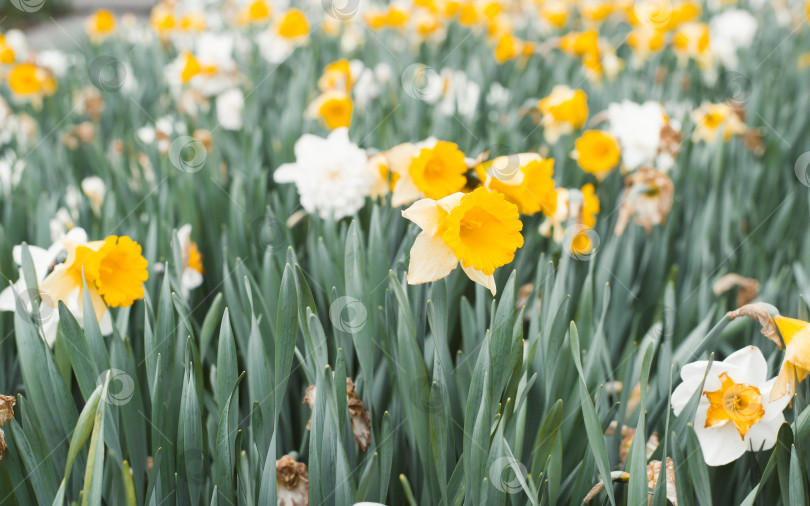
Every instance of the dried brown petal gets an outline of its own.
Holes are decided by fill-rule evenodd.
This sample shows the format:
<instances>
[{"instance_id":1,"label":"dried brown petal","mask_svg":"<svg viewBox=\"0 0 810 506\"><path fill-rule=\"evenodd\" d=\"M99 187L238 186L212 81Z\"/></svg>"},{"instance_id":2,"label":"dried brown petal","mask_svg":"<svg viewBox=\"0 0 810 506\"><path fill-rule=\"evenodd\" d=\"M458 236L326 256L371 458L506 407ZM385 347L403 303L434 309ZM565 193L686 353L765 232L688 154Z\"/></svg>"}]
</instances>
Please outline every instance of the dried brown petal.
<instances>
[{"instance_id":1,"label":"dried brown petal","mask_svg":"<svg viewBox=\"0 0 810 506\"><path fill-rule=\"evenodd\" d=\"M666 479L666 494L667 500L675 506L678 505L675 479L674 464L671 458L666 459L665 475ZM657 487L661 466L661 461L655 460L648 464L647 469L648 489L653 492ZM650 496L650 505L652 499Z\"/></svg>"},{"instance_id":2,"label":"dried brown petal","mask_svg":"<svg viewBox=\"0 0 810 506\"><path fill-rule=\"evenodd\" d=\"M0 427L3 427L9 420L14 418L14 414L13 409L16 403L16 399L12 396L0 395Z\"/></svg>"},{"instance_id":3,"label":"dried brown petal","mask_svg":"<svg viewBox=\"0 0 810 506\"><path fill-rule=\"evenodd\" d=\"M775 308L771 305L763 302L757 302L741 306L735 310L727 313L727 317L731 320L744 316L757 320L761 326L761 334L775 343L782 350L782 343L776 330L771 314L777 312Z\"/></svg>"},{"instance_id":4,"label":"dried brown petal","mask_svg":"<svg viewBox=\"0 0 810 506\"><path fill-rule=\"evenodd\" d=\"M762 156L765 152L765 147L762 138L762 130L752 128L747 130L743 136L744 141L748 149L757 156Z\"/></svg>"},{"instance_id":5,"label":"dried brown petal","mask_svg":"<svg viewBox=\"0 0 810 506\"><path fill-rule=\"evenodd\" d=\"M683 133L680 131L673 128L667 121L663 126L660 132L660 136L658 153L660 154L665 153L670 155L674 160L677 156L683 143Z\"/></svg>"},{"instance_id":6,"label":"dried brown petal","mask_svg":"<svg viewBox=\"0 0 810 506\"><path fill-rule=\"evenodd\" d=\"M308 489L308 474L306 464L298 462L287 454L276 462L277 484L277 506L309 506Z\"/></svg>"},{"instance_id":7,"label":"dried brown petal","mask_svg":"<svg viewBox=\"0 0 810 506\"><path fill-rule=\"evenodd\" d=\"M192 133L193 138L200 142L204 147L209 154L214 148L212 135L210 131L203 129L197 129Z\"/></svg>"},{"instance_id":8,"label":"dried brown petal","mask_svg":"<svg viewBox=\"0 0 810 506\"><path fill-rule=\"evenodd\" d=\"M666 173L652 168L643 168L628 175L625 179L625 189L614 234L618 236L622 236L631 217L633 217L635 222L644 228L646 233L650 234L652 227L664 223L672 207L674 191L673 183Z\"/></svg>"},{"instance_id":9,"label":"dried brown petal","mask_svg":"<svg viewBox=\"0 0 810 506\"><path fill-rule=\"evenodd\" d=\"M526 307L531 294L534 289L534 285L531 283L527 283L520 287L515 305L516 311L519 311L526 306L524 313L524 319L529 320L535 311L540 312L541 306L541 297L538 291L537 296L537 304L530 307Z\"/></svg>"},{"instance_id":10,"label":"dried brown petal","mask_svg":"<svg viewBox=\"0 0 810 506\"><path fill-rule=\"evenodd\" d=\"M366 451L370 443L370 415L357 395L355 386L351 378L347 378L346 383L347 405L350 416L355 441L362 451ZM307 388L303 404L308 404L310 409L314 409L317 391L315 385L312 385ZM307 430L311 430L311 417L307 424Z\"/></svg>"},{"instance_id":11,"label":"dried brown petal","mask_svg":"<svg viewBox=\"0 0 810 506\"><path fill-rule=\"evenodd\" d=\"M751 278L747 278L735 273L730 273L725 275L716 281L713 286L713 291L716 295L720 295L737 286L738 290L736 304L738 308L749 303L755 299L758 293L759 288L759 284L757 280Z\"/></svg>"},{"instance_id":12,"label":"dried brown petal","mask_svg":"<svg viewBox=\"0 0 810 506\"><path fill-rule=\"evenodd\" d=\"M2 460L4 456L7 449L7 446L5 442L4 436L4 432L1 428L0 431L0 460Z\"/></svg>"}]
</instances>

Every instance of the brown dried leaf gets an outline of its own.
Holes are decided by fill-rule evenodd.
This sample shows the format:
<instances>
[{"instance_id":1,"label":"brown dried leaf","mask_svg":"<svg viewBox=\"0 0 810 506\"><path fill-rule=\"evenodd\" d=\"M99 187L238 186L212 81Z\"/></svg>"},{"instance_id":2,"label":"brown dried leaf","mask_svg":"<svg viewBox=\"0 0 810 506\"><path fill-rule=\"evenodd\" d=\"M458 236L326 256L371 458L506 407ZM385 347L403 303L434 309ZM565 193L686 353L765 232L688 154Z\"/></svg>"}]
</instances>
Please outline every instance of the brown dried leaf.
<instances>
[{"instance_id":1,"label":"brown dried leaf","mask_svg":"<svg viewBox=\"0 0 810 506\"><path fill-rule=\"evenodd\" d=\"M783 347L772 318L771 313L776 311L772 305L761 302L752 303L744 305L733 311L727 312L727 316L731 321L742 316L748 317L757 320L761 326L761 334L775 343L781 351Z\"/></svg>"}]
</instances>

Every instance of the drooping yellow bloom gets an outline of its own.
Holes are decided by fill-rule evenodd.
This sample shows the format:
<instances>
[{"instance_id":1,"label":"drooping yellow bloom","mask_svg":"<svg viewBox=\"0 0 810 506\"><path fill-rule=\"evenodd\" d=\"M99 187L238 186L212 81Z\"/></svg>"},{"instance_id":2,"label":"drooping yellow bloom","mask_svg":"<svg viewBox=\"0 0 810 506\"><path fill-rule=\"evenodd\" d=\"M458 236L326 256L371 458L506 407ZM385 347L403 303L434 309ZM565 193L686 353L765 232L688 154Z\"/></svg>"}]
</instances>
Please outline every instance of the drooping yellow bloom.
<instances>
[{"instance_id":1,"label":"drooping yellow bloom","mask_svg":"<svg viewBox=\"0 0 810 506\"><path fill-rule=\"evenodd\" d=\"M602 177L609 171L618 165L621 155L620 149L618 143L614 137L604 132L596 130L589 130L584 132L580 138L576 141L575 146L574 157L577 161L580 167L586 172Z\"/></svg>"},{"instance_id":2,"label":"drooping yellow bloom","mask_svg":"<svg viewBox=\"0 0 810 506\"><path fill-rule=\"evenodd\" d=\"M24 63L14 66L9 74L7 79L10 89L18 96L31 98L52 95L57 90L57 84L52 74L46 69L31 63Z\"/></svg>"},{"instance_id":3,"label":"drooping yellow bloom","mask_svg":"<svg viewBox=\"0 0 810 506\"><path fill-rule=\"evenodd\" d=\"M55 306L59 300L65 302L77 296L81 307L83 302L80 294L85 278L96 315L99 321L108 307L129 306L144 295L143 283L148 279L147 261L141 254L141 246L127 236L109 236L105 240L80 244L66 239L62 239L68 254L65 262L56 266L40 285L41 292L48 295L46 299Z\"/></svg>"},{"instance_id":4,"label":"drooping yellow bloom","mask_svg":"<svg viewBox=\"0 0 810 506\"><path fill-rule=\"evenodd\" d=\"M792 392L796 392L796 382L802 382L810 373L810 323L800 320L777 315L773 319L785 344L785 358L770 395L772 401Z\"/></svg>"},{"instance_id":5,"label":"drooping yellow bloom","mask_svg":"<svg viewBox=\"0 0 810 506\"><path fill-rule=\"evenodd\" d=\"M289 9L283 16L277 27L277 31L278 35L286 39L298 39L308 36L310 29L309 23L303 12L297 9Z\"/></svg>"},{"instance_id":6,"label":"drooping yellow bloom","mask_svg":"<svg viewBox=\"0 0 810 506\"><path fill-rule=\"evenodd\" d=\"M351 98L347 93L337 90L330 90L320 95L307 109L307 116L320 118L328 128L333 130L338 128L350 126L353 112L353 102Z\"/></svg>"},{"instance_id":7,"label":"drooping yellow bloom","mask_svg":"<svg viewBox=\"0 0 810 506\"><path fill-rule=\"evenodd\" d=\"M561 135L568 134L584 125L588 116L587 95L581 90L575 90L563 85L556 85L552 90L551 94L539 101L538 107L542 115L542 124L544 128L544 134L547 140L553 143L557 141Z\"/></svg>"},{"instance_id":8,"label":"drooping yellow bloom","mask_svg":"<svg viewBox=\"0 0 810 506\"><path fill-rule=\"evenodd\" d=\"M756 386L736 383L724 372L719 377L721 384L720 389L711 392L703 391L710 403L706 416L705 428L713 428L724 424L729 421L733 423L742 440L750 428L761 420L765 412L763 405L763 397L760 391Z\"/></svg>"},{"instance_id":9,"label":"drooping yellow bloom","mask_svg":"<svg viewBox=\"0 0 810 506\"><path fill-rule=\"evenodd\" d=\"M460 262L464 271L470 279L488 288L494 295L496 291L493 274L496 269L512 261L516 250L523 245L522 226L517 207L500 194L480 187L469 194L456 193L439 200L425 199L419 201L401 213L404 217L417 224L422 230L411 249L408 276L408 284L419 284L438 280L448 275Z\"/></svg>"},{"instance_id":10,"label":"drooping yellow bloom","mask_svg":"<svg viewBox=\"0 0 810 506\"><path fill-rule=\"evenodd\" d=\"M522 153L517 155L502 156L483 163L476 167L476 171L486 188L502 193L506 199L516 205L520 213L526 215L531 215L541 212L547 216L551 216L557 209L557 193L554 188L553 171L554 159L545 159L535 153Z\"/></svg>"},{"instance_id":11,"label":"drooping yellow bloom","mask_svg":"<svg viewBox=\"0 0 810 506\"><path fill-rule=\"evenodd\" d=\"M424 147L411 161L408 171L416 187L429 199L439 199L460 191L465 187L467 180L465 176L467 169L464 153L460 151L455 143L438 141L431 147Z\"/></svg>"},{"instance_id":12,"label":"drooping yellow bloom","mask_svg":"<svg viewBox=\"0 0 810 506\"><path fill-rule=\"evenodd\" d=\"M97 42L114 33L116 28L116 19L111 11L104 9L100 9L87 18L85 26L86 30L90 39Z\"/></svg>"}]
</instances>

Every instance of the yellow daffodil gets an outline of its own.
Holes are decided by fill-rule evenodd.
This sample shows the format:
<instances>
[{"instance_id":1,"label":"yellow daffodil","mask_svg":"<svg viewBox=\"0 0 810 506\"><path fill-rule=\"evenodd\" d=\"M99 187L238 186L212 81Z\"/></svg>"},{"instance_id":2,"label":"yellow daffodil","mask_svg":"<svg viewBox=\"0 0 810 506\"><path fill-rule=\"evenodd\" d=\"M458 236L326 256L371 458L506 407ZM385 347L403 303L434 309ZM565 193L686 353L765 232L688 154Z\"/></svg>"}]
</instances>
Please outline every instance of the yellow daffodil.
<instances>
[{"instance_id":1,"label":"yellow daffodil","mask_svg":"<svg viewBox=\"0 0 810 506\"><path fill-rule=\"evenodd\" d=\"M556 85L552 90L551 94L539 101L538 107L543 116L541 122L544 127L544 134L547 141L553 143L557 141L561 135L569 134L584 125L588 116L587 95L581 90L575 90L563 85Z\"/></svg>"},{"instance_id":2,"label":"yellow daffodil","mask_svg":"<svg viewBox=\"0 0 810 506\"><path fill-rule=\"evenodd\" d=\"M785 344L785 357L773 388L770 393L772 399L776 399L796 391L796 382L802 382L810 373L810 323L800 320L777 315L772 318Z\"/></svg>"},{"instance_id":3,"label":"yellow daffodil","mask_svg":"<svg viewBox=\"0 0 810 506\"><path fill-rule=\"evenodd\" d=\"M439 199L460 191L465 187L467 181L465 176L467 169L464 153L459 150L457 145L451 142L437 141L433 146L423 148L415 155L408 168L408 172L414 184L423 195L430 199Z\"/></svg>"},{"instance_id":4,"label":"yellow daffodil","mask_svg":"<svg viewBox=\"0 0 810 506\"><path fill-rule=\"evenodd\" d=\"M600 23L613 13L613 7L612 0L584 0L579 3L579 10L582 17L585 20L592 23Z\"/></svg>"},{"instance_id":5,"label":"yellow daffodil","mask_svg":"<svg viewBox=\"0 0 810 506\"><path fill-rule=\"evenodd\" d=\"M596 130L586 130L576 142L573 156L579 165L584 171L595 175L601 179L612 169L618 165L621 155L619 145L615 138L609 134Z\"/></svg>"},{"instance_id":6,"label":"yellow daffodil","mask_svg":"<svg viewBox=\"0 0 810 506\"><path fill-rule=\"evenodd\" d=\"M116 28L116 19L111 11L104 9L100 9L87 18L85 26L86 31L90 39L95 42L99 42L108 36L114 33Z\"/></svg>"},{"instance_id":7,"label":"yellow daffodil","mask_svg":"<svg viewBox=\"0 0 810 506\"><path fill-rule=\"evenodd\" d=\"M183 14L180 19L180 24L179 26L182 31L189 33L200 33L205 31L207 27L206 20L204 14L197 12L189 12Z\"/></svg>"},{"instance_id":8,"label":"yellow daffodil","mask_svg":"<svg viewBox=\"0 0 810 506\"><path fill-rule=\"evenodd\" d=\"M355 78L353 75L350 62L344 58L331 63L326 66L323 73L318 81L318 88L323 92L331 90L341 90L347 93L350 92L354 84Z\"/></svg>"},{"instance_id":9,"label":"yellow daffodil","mask_svg":"<svg viewBox=\"0 0 810 506\"><path fill-rule=\"evenodd\" d=\"M651 54L659 52L663 49L665 41L664 32L656 28L642 25L634 28L628 35L627 40L628 44L633 50L637 62L645 62Z\"/></svg>"},{"instance_id":10,"label":"yellow daffodil","mask_svg":"<svg viewBox=\"0 0 810 506\"><path fill-rule=\"evenodd\" d=\"M677 29L673 38L673 47L682 64L689 58L696 60L699 65L703 68L707 67L710 62L710 32L709 27L706 23L690 22L682 25Z\"/></svg>"},{"instance_id":11,"label":"yellow daffodil","mask_svg":"<svg viewBox=\"0 0 810 506\"><path fill-rule=\"evenodd\" d=\"M187 84L195 77L201 75L211 76L216 74L219 70L215 64L204 64L190 52L184 52L181 57L184 58L181 73L181 80L183 84Z\"/></svg>"},{"instance_id":12,"label":"yellow daffodil","mask_svg":"<svg viewBox=\"0 0 810 506\"><path fill-rule=\"evenodd\" d=\"M254 0L241 11L237 16L237 23L244 25L264 23L270 20L272 12L272 6L267 0Z\"/></svg>"},{"instance_id":13,"label":"yellow daffodil","mask_svg":"<svg viewBox=\"0 0 810 506\"><path fill-rule=\"evenodd\" d=\"M204 268L203 267L203 257L196 242L192 241L190 237L192 228L190 224L185 224L177 232L181 254L181 260L183 267L181 278L181 286L184 296L188 296L189 291L201 285L203 281Z\"/></svg>"},{"instance_id":14,"label":"yellow daffodil","mask_svg":"<svg viewBox=\"0 0 810 506\"><path fill-rule=\"evenodd\" d=\"M554 27L560 29L567 25L569 14L569 5L567 2L559 0L553 0L551 1L547 1L542 4L540 10L541 15L544 20Z\"/></svg>"},{"instance_id":15,"label":"yellow daffodil","mask_svg":"<svg viewBox=\"0 0 810 506\"><path fill-rule=\"evenodd\" d=\"M695 123L695 132L693 136L693 141L701 141L709 143L715 142L718 138L722 138L724 142L729 141L733 136L744 134L748 129L737 110L726 104L703 103L700 108L692 112L692 118Z\"/></svg>"},{"instance_id":16,"label":"yellow daffodil","mask_svg":"<svg viewBox=\"0 0 810 506\"><path fill-rule=\"evenodd\" d=\"M282 17L277 26L277 34L284 39L300 39L308 36L310 29L309 23L303 12L297 9L289 9Z\"/></svg>"},{"instance_id":17,"label":"yellow daffodil","mask_svg":"<svg viewBox=\"0 0 810 506\"><path fill-rule=\"evenodd\" d=\"M80 294L85 279L97 319L101 321L107 307L129 306L144 296L143 284L148 279L147 261L141 254L141 246L127 236L109 236L104 240L81 244L68 239L62 239L67 252L67 258L65 262L56 266L52 272L42 281L40 288L55 307L58 301L68 302L78 296L80 308L83 302Z\"/></svg>"},{"instance_id":18,"label":"yellow daffodil","mask_svg":"<svg viewBox=\"0 0 810 506\"><path fill-rule=\"evenodd\" d=\"M23 63L13 67L9 73L7 79L8 84L11 90L18 96L23 98L34 99L52 95L57 90L57 82L49 70L31 63Z\"/></svg>"},{"instance_id":19,"label":"yellow daffodil","mask_svg":"<svg viewBox=\"0 0 810 506\"><path fill-rule=\"evenodd\" d=\"M560 38L559 47L563 52L580 57L590 53L598 51L598 32L595 30L589 30L582 32L570 32Z\"/></svg>"},{"instance_id":20,"label":"yellow daffodil","mask_svg":"<svg viewBox=\"0 0 810 506\"><path fill-rule=\"evenodd\" d=\"M9 65L14 63L17 61L17 57L13 47L8 44L4 35L0 33L0 65Z\"/></svg>"},{"instance_id":21,"label":"yellow daffodil","mask_svg":"<svg viewBox=\"0 0 810 506\"><path fill-rule=\"evenodd\" d=\"M332 130L343 127L350 127L354 105L351 98L347 93L337 90L330 90L322 94L311 103L307 110L307 117L320 118L328 128Z\"/></svg>"},{"instance_id":22,"label":"yellow daffodil","mask_svg":"<svg viewBox=\"0 0 810 506\"><path fill-rule=\"evenodd\" d=\"M540 212L549 217L557 210L557 193L554 188L553 171L554 159L543 159L540 155L532 153L523 153L515 155L501 156L476 166L476 171L487 189L499 192L505 196L507 200L516 205L521 214L532 215Z\"/></svg>"},{"instance_id":23,"label":"yellow daffodil","mask_svg":"<svg viewBox=\"0 0 810 506\"><path fill-rule=\"evenodd\" d=\"M158 3L152 10L150 16L150 24L154 31L163 37L178 27L178 21L171 5L164 3Z\"/></svg>"},{"instance_id":24,"label":"yellow daffodil","mask_svg":"<svg viewBox=\"0 0 810 506\"><path fill-rule=\"evenodd\" d=\"M463 270L471 280L488 288L494 296L496 289L493 274L496 269L512 261L516 250L523 245L522 226L517 207L500 194L480 187L469 194L456 193L438 200L422 199L402 212L403 216L418 225L422 231L417 237L411 250L407 279L409 284L418 284L435 281L448 275L460 262Z\"/></svg>"}]
</instances>

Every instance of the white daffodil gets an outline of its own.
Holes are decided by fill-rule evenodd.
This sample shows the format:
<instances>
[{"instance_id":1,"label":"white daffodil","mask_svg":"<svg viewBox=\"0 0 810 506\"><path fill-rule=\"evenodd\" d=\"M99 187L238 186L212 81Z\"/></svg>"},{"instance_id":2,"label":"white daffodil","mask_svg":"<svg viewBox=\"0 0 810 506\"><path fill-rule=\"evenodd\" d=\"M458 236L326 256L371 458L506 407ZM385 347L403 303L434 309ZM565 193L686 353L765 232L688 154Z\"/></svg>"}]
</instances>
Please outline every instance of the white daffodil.
<instances>
[{"instance_id":1,"label":"white daffodil","mask_svg":"<svg viewBox=\"0 0 810 506\"><path fill-rule=\"evenodd\" d=\"M40 287L49 274L59 263L59 258L66 252L65 243L83 244L87 242L86 232L81 228L76 227L70 230L62 239L55 242L47 249L29 245L28 249L31 256L38 283ZM19 308L17 298L26 312L31 313L30 296L30 290L20 269L19 278L13 285L5 288L0 294L0 311L15 311ZM44 336L50 347L55 342L59 318L55 300L51 298L48 292L40 288L40 294L42 301L39 310L40 319ZM67 307L81 325L83 321L83 315L79 301L81 295L77 291L64 300ZM104 315L100 322L102 334L107 335L112 332L112 320L108 311ZM22 245L16 245L11 252L16 265L22 265Z\"/></svg>"},{"instance_id":2,"label":"white daffodil","mask_svg":"<svg viewBox=\"0 0 810 506\"><path fill-rule=\"evenodd\" d=\"M220 125L226 130L237 131L242 129L243 125L244 95L240 88L232 88L217 96L216 101L216 107L217 119Z\"/></svg>"},{"instance_id":3,"label":"white daffodil","mask_svg":"<svg viewBox=\"0 0 810 506\"><path fill-rule=\"evenodd\" d=\"M666 116L663 108L659 102L651 101L640 104L625 100L619 103L613 103L608 106L607 113L610 125L610 133L620 141L622 161L627 171L633 171L644 166L655 166L661 140L661 132L666 122Z\"/></svg>"},{"instance_id":4,"label":"white daffodil","mask_svg":"<svg viewBox=\"0 0 810 506\"><path fill-rule=\"evenodd\" d=\"M188 296L189 291L201 285L203 281L203 275L204 271L202 261L202 256L198 248L197 244L190 239L192 227L190 224L184 224L177 232L182 258L183 272L182 270L181 286L184 297Z\"/></svg>"},{"instance_id":5,"label":"white daffodil","mask_svg":"<svg viewBox=\"0 0 810 506\"><path fill-rule=\"evenodd\" d=\"M759 348L751 345L737 351L721 362L713 362L707 373L708 361L698 361L685 365L681 371L682 383L673 392L671 401L674 414L678 416L686 406L694 393L699 389L705 373L706 377L694 421L694 428L701 446L705 462L711 466L725 465L739 458L747 451L769 450L775 445L779 428L785 420L783 411L792 397L787 394L771 402L771 392L777 378L767 380L768 368L767 363Z\"/></svg>"},{"instance_id":6,"label":"white daffodil","mask_svg":"<svg viewBox=\"0 0 810 506\"><path fill-rule=\"evenodd\" d=\"M106 194L106 186L103 180L96 176L92 176L84 179L81 183L82 191L89 201L91 208L96 215L100 214L102 205Z\"/></svg>"},{"instance_id":7,"label":"white daffodil","mask_svg":"<svg viewBox=\"0 0 810 506\"><path fill-rule=\"evenodd\" d=\"M365 151L350 141L347 128L339 128L332 131L326 139L310 134L303 135L296 143L294 149L297 161L282 165L274 173L275 181L281 183L295 183L304 209L311 214L318 214L323 218L331 217L337 219L352 215L362 208L374 184L374 177L367 169L368 156Z\"/></svg>"}]
</instances>

